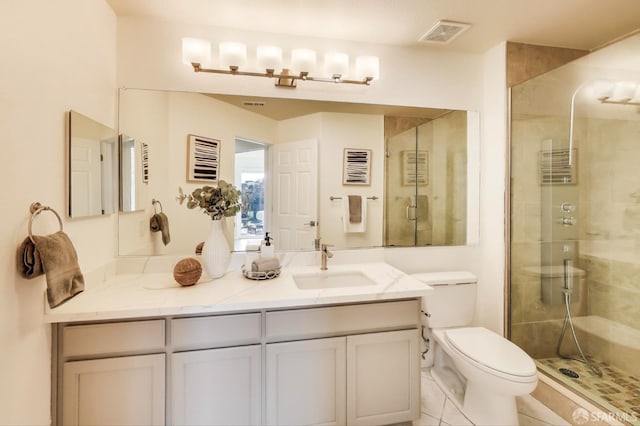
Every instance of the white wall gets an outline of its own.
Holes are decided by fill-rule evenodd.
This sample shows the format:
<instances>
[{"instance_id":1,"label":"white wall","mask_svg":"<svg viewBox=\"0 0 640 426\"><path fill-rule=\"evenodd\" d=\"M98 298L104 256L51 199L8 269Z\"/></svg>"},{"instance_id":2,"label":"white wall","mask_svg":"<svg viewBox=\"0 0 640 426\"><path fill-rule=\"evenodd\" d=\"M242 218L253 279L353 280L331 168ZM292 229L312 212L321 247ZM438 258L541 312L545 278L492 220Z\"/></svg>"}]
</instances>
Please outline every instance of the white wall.
<instances>
[{"instance_id":1,"label":"white wall","mask_svg":"<svg viewBox=\"0 0 640 426\"><path fill-rule=\"evenodd\" d=\"M384 160L384 117L380 115L321 113L321 133L319 145L320 168L319 173L319 189L320 233L324 242L341 248L354 247L376 247L382 245L383 222ZM372 149L370 184L366 186L356 185L342 185L344 148ZM377 196L379 200L366 200L366 233L343 233L343 200L330 200L329 196L346 197L350 195L360 195L366 197Z\"/></svg>"},{"instance_id":2,"label":"white wall","mask_svg":"<svg viewBox=\"0 0 640 426\"><path fill-rule=\"evenodd\" d=\"M505 200L507 128L506 50L506 42L489 50L484 57L484 81L483 86L485 91L482 124L482 137L480 147L481 166L480 177L480 261L478 297L476 315L478 322L498 332L502 332L504 325L505 246Z\"/></svg>"},{"instance_id":3,"label":"white wall","mask_svg":"<svg viewBox=\"0 0 640 426\"><path fill-rule=\"evenodd\" d=\"M111 127L114 123L115 97L116 19L110 8L103 1L69 0L0 1L0 128L2 132L2 153L0 157L0 178L3 201L0 205L0 381L0 424L50 424L50 328L43 321L45 281L43 277L28 281L18 277L16 265L16 249L26 235L30 203L38 201L51 206L65 217L65 112L72 109ZM109 261L115 252L116 215L102 218L64 219L64 229L74 243L82 271L89 271ZM34 233L46 233L58 230L54 215L45 213L34 224Z\"/></svg>"}]
</instances>

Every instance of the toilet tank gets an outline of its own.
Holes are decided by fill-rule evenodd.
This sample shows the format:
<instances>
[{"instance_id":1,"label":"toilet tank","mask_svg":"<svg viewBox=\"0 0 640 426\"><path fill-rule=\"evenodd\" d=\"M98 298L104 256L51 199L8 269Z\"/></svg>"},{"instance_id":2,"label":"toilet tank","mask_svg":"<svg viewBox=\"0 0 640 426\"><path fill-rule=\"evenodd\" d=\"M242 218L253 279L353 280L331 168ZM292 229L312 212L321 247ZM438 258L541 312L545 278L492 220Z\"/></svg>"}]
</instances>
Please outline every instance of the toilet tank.
<instances>
[{"instance_id":1,"label":"toilet tank","mask_svg":"<svg viewBox=\"0 0 640 426\"><path fill-rule=\"evenodd\" d=\"M465 271L456 271L452 272L435 272L412 274L411 276L435 289L429 295L422 298L422 310L427 314L426 325L430 328L440 328L465 326L471 324L475 310L477 279L472 273Z\"/></svg>"}]
</instances>

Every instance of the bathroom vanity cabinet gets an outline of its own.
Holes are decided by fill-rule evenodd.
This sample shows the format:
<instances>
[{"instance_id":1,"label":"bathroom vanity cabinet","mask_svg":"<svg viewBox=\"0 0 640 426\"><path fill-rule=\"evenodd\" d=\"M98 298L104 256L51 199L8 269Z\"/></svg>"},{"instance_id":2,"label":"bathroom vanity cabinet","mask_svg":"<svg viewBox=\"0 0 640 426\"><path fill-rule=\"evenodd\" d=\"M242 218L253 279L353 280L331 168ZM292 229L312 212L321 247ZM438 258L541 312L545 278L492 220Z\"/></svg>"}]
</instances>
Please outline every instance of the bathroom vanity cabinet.
<instances>
[{"instance_id":1,"label":"bathroom vanity cabinet","mask_svg":"<svg viewBox=\"0 0 640 426\"><path fill-rule=\"evenodd\" d=\"M183 424L196 425L303 424L370 425L403 422L419 417L420 397L419 298L403 300L200 316L169 317L111 322L58 323L53 325L53 351L56 373L54 377L54 418L58 424L71 425L94 424Z\"/></svg>"}]
</instances>

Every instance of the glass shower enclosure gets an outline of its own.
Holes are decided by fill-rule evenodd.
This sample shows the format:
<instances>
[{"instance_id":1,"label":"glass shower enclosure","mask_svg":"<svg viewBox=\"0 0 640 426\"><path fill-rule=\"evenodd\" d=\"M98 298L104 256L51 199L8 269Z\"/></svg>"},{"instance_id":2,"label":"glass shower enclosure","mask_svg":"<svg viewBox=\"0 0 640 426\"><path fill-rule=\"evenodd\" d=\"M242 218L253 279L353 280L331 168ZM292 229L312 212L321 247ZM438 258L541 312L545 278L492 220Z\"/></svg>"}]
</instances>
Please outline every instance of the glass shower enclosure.
<instances>
[{"instance_id":1,"label":"glass shower enclosure","mask_svg":"<svg viewBox=\"0 0 640 426\"><path fill-rule=\"evenodd\" d=\"M509 328L511 339L533 357L541 371L595 403L618 420L632 424L640 424L640 61L640 35L635 35L511 88L510 205Z\"/></svg>"},{"instance_id":2,"label":"glass shower enclosure","mask_svg":"<svg viewBox=\"0 0 640 426\"><path fill-rule=\"evenodd\" d=\"M397 246L458 245L465 244L467 236L467 155L468 111L444 111L432 118L385 117L386 162L385 234L385 246Z\"/></svg>"}]
</instances>

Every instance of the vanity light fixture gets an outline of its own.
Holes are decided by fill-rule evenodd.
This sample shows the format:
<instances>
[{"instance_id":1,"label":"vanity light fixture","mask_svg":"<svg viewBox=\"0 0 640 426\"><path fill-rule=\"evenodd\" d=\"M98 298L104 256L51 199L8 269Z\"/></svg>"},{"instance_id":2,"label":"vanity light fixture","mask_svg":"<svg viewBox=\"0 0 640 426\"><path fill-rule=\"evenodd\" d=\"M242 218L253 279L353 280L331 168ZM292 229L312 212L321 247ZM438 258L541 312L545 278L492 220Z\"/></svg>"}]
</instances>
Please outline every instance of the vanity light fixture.
<instances>
[{"instance_id":1,"label":"vanity light fixture","mask_svg":"<svg viewBox=\"0 0 640 426\"><path fill-rule=\"evenodd\" d=\"M603 80L597 80L592 85L592 89L595 96L601 103L609 104L628 105L640 106L640 85L632 81L617 81L615 82Z\"/></svg>"},{"instance_id":2,"label":"vanity light fixture","mask_svg":"<svg viewBox=\"0 0 640 426\"><path fill-rule=\"evenodd\" d=\"M295 88L298 80L337 83L368 85L379 78L379 58L375 56L357 56L355 62L355 79L343 78L348 74L349 66L349 58L347 54L338 52L329 52L324 55L324 70L329 77L320 77L312 76L317 67L316 51L309 49L293 49L291 53L291 63L288 67L283 65L283 52L280 47L261 45L256 48L256 63L263 72L256 72L241 70L247 63L247 48L243 43L231 42L220 42L219 47L219 69L208 67L211 61L211 43L206 40L191 38L182 38L182 61L186 64L191 64L195 72L275 78L277 87L284 87Z\"/></svg>"}]
</instances>

